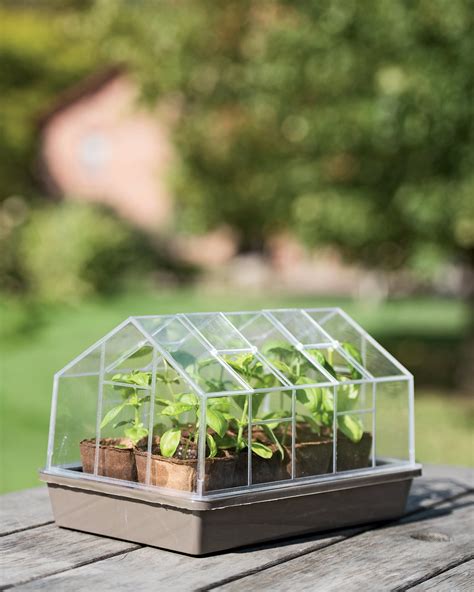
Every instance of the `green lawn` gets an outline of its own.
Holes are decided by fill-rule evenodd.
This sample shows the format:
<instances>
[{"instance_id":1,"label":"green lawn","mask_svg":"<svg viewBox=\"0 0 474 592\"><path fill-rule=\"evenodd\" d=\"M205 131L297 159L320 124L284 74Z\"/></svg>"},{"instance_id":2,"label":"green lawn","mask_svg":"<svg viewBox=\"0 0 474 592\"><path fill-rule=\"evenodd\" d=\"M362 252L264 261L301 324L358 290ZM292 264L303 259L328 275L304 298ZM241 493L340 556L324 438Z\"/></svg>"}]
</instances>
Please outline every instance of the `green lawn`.
<instances>
[{"instance_id":1,"label":"green lawn","mask_svg":"<svg viewBox=\"0 0 474 592\"><path fill-rule=\"evenodd\" d=\"M12 302L0 302L0 313L2 332L0 340L1 372L0 390L1 400L1 492L33 486L38 483L36 471L45 461L50 399L53 373L129 315L140 314L159 314L178 311L255 309L260 307L293 306L319 306L340 305L366 328L383 340L391 335L443 336L447 339L455 338L462 333L465 323L466 312L459 302L433 299L394 301L375 308L349 301L326 299L277 297L255 298L231 295L210 296L204 292L182 291L154 294L146 291L106 300L92 300L74 309L57 307L48 309L26 308ZM474 415L472 399L436 394L425 389L419 391L416 412L418 457L420 461L472 465L472 434L469 429Z\"/></svg>"}]
</instances>

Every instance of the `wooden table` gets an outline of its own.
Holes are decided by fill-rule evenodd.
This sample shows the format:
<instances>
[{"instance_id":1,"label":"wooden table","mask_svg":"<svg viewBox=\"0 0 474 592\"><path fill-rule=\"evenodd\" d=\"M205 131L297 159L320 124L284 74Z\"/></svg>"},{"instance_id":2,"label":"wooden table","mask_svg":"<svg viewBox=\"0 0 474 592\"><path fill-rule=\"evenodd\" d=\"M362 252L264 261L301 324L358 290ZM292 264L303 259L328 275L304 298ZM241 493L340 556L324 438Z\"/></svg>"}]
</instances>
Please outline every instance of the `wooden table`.
<instances>
[{"instance_id":1,"label":"wooden table","mask_svg":"<svg viewBox=\"0 0 474 592\"><path fill-rule=\"evenodd\" d=\"M130 543L57 528L53 522L46 489L38 488L0 496L0 540L1 550L0 589L60 591L129 591L177 592L194 590L245 591L318 591L335 590L347 592L383 591L387 590L444 591L474 590L474 511L473 470L434 466L424 468L424 476L416 480L411 493L405 518L401 521L362 527L275 542L201 558L191 557Z\"/></svg>"}]
</instances>

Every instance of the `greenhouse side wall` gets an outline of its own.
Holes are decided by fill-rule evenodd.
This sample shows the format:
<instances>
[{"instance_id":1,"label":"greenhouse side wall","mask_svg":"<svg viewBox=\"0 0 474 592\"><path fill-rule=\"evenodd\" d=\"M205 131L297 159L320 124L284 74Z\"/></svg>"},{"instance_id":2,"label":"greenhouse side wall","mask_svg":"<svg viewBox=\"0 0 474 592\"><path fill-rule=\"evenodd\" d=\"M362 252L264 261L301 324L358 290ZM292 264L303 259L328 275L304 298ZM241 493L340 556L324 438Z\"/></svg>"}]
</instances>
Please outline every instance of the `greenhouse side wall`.
<instances>
[{"instance_id":1,"label":"greenhouse side wall","mask_svg":"<svg viewBox=\"0 0 474 592\"><path fill-rule=\"evenodd\" d=\"M362 329L338 309L312 309L178 315L130 318L56 375L48 463L50 469L71 471L88 478L121 480L130 486L155 488L169 494L199 498L324 479L339 479L356 472L371 472L414 462L413 441L413 378Z\"/></svg>"}]
</instances>

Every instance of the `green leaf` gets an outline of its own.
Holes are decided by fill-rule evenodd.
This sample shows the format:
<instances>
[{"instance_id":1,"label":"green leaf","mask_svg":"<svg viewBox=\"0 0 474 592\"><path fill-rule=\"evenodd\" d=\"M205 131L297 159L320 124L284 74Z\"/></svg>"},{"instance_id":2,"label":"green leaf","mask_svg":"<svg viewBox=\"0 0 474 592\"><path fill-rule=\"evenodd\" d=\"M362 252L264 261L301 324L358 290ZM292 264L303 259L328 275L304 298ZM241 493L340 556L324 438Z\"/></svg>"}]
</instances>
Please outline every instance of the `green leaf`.
<instances>
[{"instance_id":1,"label":"green leaf","mask_svg":"<svg viewBox=\"0 0 474 592\"><path fill-rule=\"evenodd\" d=\"M268 427L272 430L276 429L281 422L280 423L281 416L282 418L281 412L274 411L266 414L260 419L267 420L269 419L273 419L277 420L273 423L268 424L264 424L264 425L268 425ZM253 421L257 424L259 423L259 419L256 417Z\"/></svg>"},{"instance_id":2,"label":"green leaf","mask_svg":"<svg viewBox=\"0 0 474 592\"><path fill-rule=\"evenodd\" d=\"M112 377L112 381L120 382L140 386L148 386L151 381L151 373L149 372L134 371L128 374L117 374Z\"/></svg>"},{"instance_id":3,"label":"green leaf","mask_svg":"<svg viewBox=\"0 0 474 592\"><path fill-rule=\"evenodd\" d=\"M321 407L324 411L329 412L333 412L334 410L334 396L332 390L331 390L327 388L323 388L325 389L320 389L322 390L321 397Z\"/></svg>"},{"instance_id":4,"label":"green leaf","mask_svg":"<svg viewBox=\"0 0 474 592\"><path fill-rule=\"evenodd\" d=\"M362 438L363 434L363 426L361 422L358 418L351 415L343 415L338 418L338 427L349 439L355 443L359 442Z\"/></svg>"},{"instance_id":5,"label":"green leaf","mask_svg":"<svg viewBox=\"0 0 474 592\"><path fill-rule=\"evenodd\" d=\"M230 435L227 434L223 436L225 437L214 436L214 439L219 449L226 449L235 448L237 445L237 441L235 435L234 437Z\"/></svg>"},{"instance_id":6,"label":"green leaf","mask_svg":"<svg viewBox=\"0 0 474 592\"><path fill-rule=\"evenodd\" d=\"M133 423L133 420L131 419L127 420L124 420L119 422L115 424L113 424L113 428L115 429L119 427L121 427L125 425L128 425Z\"/></svg>"},{"instance_id":7,"label":"green leaf","mask_svg":"<svg viewBox=\"0 0 474 592\"><path fill-rule=\"evenodd\" d=\"M177 416L194 409L194 405L183 403L172 403L167 405L162 411L162 415L171 416Z\"/></svg>"},{"instance_id":8,"label":"green leaf","mask_svg":"<svg viewBox=\"0 0 474 592\"><path fill-rule=\"evenodd\" d=\"M342 348L355 360L360 364L364 363L363 362L361 354L358 348L356 347L352 344L348 342L345 342L341 343Z\"/></svg>"},{"instance_id":9,"label":"green leaf","mask_svg":"<svg viewBox=\"0 0 474 592\"><path fill-rule=\"evenodd\" d=\"M149 345L145 345L138 350L134 353L129 356L128 359L134 359L143 357L152 353L153 349L153 347Z\"/></svg>"},{"instance_id":10,"label":"green leaf","mask_svg":"<svg viewBox=\"0 0 474 592\"><path fill-rule=\"evenodd\" d=\"M113 408L108 411L102 420L101 424L100 425L100 429L101 429L108 425L128 404L128 402L125 402L120 405Z\"/></svg>"},{"instance_id":11,"label":"green leaf","mask_svg":"<svg viewBox=\"0 0 474 592\"><path fill-rule=\"evenodd\" d=\"M129 382L138 386L148 386L151 381L151 373L147 372L134 371L128 378L127 382Z\"/></svg>"},{"instance_id":12,"label":"green leaf","mask_svg":"<svg viewBox=\"0 0 474 592\"><path fill-rule=\"evenodd\" d=\"M267 424L263 424L262 426L264 431L271 441L273 441L277 448L280 454L282 461L284 458L284 451L278 439L274 433L272 428Z\"/></svg>"},{"instance_id":13,"label":"green leaf","mask_svg":"<svg viewBox=\"0 0 474 592\"><path fill-rule=\"evenodd\" d=\"M124 430L124 435L132 440L135 445L139 440L140 440L148 435L148 430L142 424L138 424L138 425L128 428Z\"/></svg>"},{"instance_id":14,"label":"green leaf","mask_svg":"<svg viewBox=\"0 0 474 592\"><path fill-rule=\"evenodd\" d=\"M293 354L295 350L294 346L286 341L282 340L272 340L265 342L261 350L265 354L268 352L277 353L281 355Z\"/></svg>"},{"instance_id":15,"label":"green leaf","mask_svg":"<svg viewBox=\"0 0 474 592\"><path fill-rule=\"evenodd\" d=\"M176 396L178 397L176 397L180 403L183 403L188 405L197 406L199 405L199 400L197 396L195 394L191 393L184 393L182 394Z\"/></svg>"},{"instance_id":16,"label":"green leaf","mask_svg":"<svg viewBox=\"0 0 474 592\"><path fill-rule=\"evenodd\" d=\"M181 350L177 350L177 351L170 353L174 359L179 364L185 369L195 363L196 359L193 355L185 351Z\"/></svg>"},{"instance_id":17,"label":"green leaf","mask_svg":"<svg viewBox=\"0 0 474 592\"><path fill-rule=\"evenodd\" d=\"M355 346L348 342L341 343L343 349L356 361L360 364L363 365L362 357L359 351ZM354 379L358 379L362 377L362 374L355 367L351 365L350 370L351 377Z\"/></svg>"},{"instance_id":18,"label":"green leaf","mask_svg":"<svg viewBox=\"0 0 474 592\"><path fill-rule=\"evenodd\" d=\"M163 405L167 406L171 404L171 400L170 399L166 399L157 397L155 398L155 402L161 405Z\"/></svg>"},{"instance_id":19,"label":"green leaf","mask_svg":"<svg viewBox=\"0 0 474 592\"><path fill-rule=\"evenodd\" d=\"M209 449L209 457L211 458L216 456L218 449L215 441L211 434L207 434L206 437L207 442Z\"/></svg>"},{"instance_id":20,"label":"green leaf","mask_svg":"<svg viewBox=\"0 0 474 592\"><path fill-rule=\"evenodd\" d=\"M175 453L177 448L180 443L181 437L181 431L177 428L171 428L162 435L160 441L160 448L161 454L165 457L172 457Z\"/></svg>"},{"instance_id":21,"label":"green leaf","mask_svg":"<svg viewBox=\"0 0 474 592\"><path fill-rule=\"evenodd\" d=\"M217 409L207 408L207 412L206 416L207 420L207 425L211 428L222 438L226 432L228 428L228 422L223 414L219 411Z\"/></svg>"},{"instance_id":22,"label":"green leaf","mask_svg":"<svg viewBox=\"0 0 474 592\"><path fill-rule=\"evenodd\" d=\"M217 397L215 398L211 398L207 400L207 405L213 409L220 411L225 414L229 412L230 408L230 401L228 397Z\"/></svg>"},{"instance_id":23,"label":"green leaf","mask_svg":"<svg viewBox=\"0 0 474 592\"><path fill-rule=\"evenodd\" d=\"M252 442L252 446L251 447L253 452L262 458L266 459L270 459L273 455L273 453L271 449L267 446L261 443L257 442Z\"/></svg>"}]
</instances>

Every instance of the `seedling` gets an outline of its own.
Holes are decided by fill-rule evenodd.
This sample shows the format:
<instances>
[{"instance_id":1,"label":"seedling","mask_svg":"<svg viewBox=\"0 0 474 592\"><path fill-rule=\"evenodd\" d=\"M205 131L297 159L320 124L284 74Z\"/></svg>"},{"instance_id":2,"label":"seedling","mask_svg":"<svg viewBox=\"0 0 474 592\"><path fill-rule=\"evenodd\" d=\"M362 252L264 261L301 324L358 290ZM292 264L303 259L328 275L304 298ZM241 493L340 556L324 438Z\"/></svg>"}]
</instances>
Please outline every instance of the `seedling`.
<instances>
[{"instance_id":1,"label":"seedling","mask_svg":"<svg viewBox=\"0 0 474 592\"><path fill-rule=\"evenodd\" d=\"M298 413L297 418L298 422L310 424L315 432L320 433L322 427L332 432L334 415L334 393L332 387L308 387L296 391L297 400L308 409L309 414ZM309 359L292 345L284 342L269 344L265 350L267 355L271 356L273 365L287 377L293 384L300 385L310 384L314 382L308 374L313 367ZM333 358L334 350L329 348L327 358L321 350L308 350L308 356L312 357L325 371L341 382L358 379L362 376L356 366L349 363L348 370L348 376L335 368ZM353 442L359 442L363 435L363 426L358 418L348 414L338 415L338 428ZM349 411L353 409L359 396L360 386L356 384L343 384L338 391L338 412ZM363 363L359 350L353 345L346 342L340 345L356 362Z\"/></svg>"},{"instance_id":2,"label":"seedling","mask_svg":"<svg viewBox=\"0 0 474 592\"><path fill-rule=\"evenodd\" d=\"M148 435L148 430L141 421L140 410L144 404L150 401L150 395L142 387L149 387L151 380L151 373L136 370L129 373L121 374L117 374L112 377L112 381L120 384L114 385L114 389L122 395L123 402L109 410L101 421L100 428L102 429L108 425L124 410L130 411L134 414L127 419L124 419L112 425L115 430L120 427L129 426L124 429L124 436L132 441L136 445L140 440Z\"/></svg>"}]
</instances>

